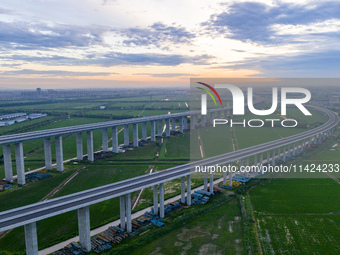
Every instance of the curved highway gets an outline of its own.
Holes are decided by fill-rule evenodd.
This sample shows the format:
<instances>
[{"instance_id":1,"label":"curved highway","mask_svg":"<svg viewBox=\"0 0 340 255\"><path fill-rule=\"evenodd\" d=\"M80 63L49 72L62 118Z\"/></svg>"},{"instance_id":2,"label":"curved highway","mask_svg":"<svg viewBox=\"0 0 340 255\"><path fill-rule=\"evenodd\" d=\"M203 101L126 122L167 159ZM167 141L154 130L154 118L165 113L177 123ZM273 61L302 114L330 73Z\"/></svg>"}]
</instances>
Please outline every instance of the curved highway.
<instances>
[{"instance_id":1,"label":"curved highway","mask_svg":"<svg viewBox=\"0 0 340 255\"><path fill-rule=\"evenodd\" d=\"M168 169L164 171L141 176L115 183L76 193L66 196L49 200L18 208L0 213L0 231L4 231L16 227L50 217L93 204L126 194L148 187L188 175L194 172L193 164L198 165L210 165L230 163L230 162L267 151L302 140L309 138L320 133L325 132L335 127L339 122L339 116L330 110L317 107L311 107L327 114L330 118L326 123L316 128L296 135L250 147L240 150L197 161L196 162L183 165Z\"/></svg>"}]
</instances>

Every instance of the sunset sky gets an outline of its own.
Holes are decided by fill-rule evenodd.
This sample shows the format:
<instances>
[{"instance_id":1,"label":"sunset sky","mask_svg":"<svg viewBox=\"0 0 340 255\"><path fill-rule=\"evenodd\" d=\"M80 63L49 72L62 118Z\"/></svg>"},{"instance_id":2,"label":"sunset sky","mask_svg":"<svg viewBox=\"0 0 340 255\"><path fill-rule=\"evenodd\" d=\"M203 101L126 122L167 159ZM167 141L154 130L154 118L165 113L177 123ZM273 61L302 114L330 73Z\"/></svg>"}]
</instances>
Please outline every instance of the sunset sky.
<instances>
[{"instance_id":1,"label":"sunset sky","mask_svg":"<svg viewBox=\"0 0 340 255\"><path fill-rule=\"evenodd\" d=\"M122 86L174 86L189 86L189 78L206 77L340 77L340 1L300 1L296 0L270 1L249 1L147 0L29 0L1 0L0 5L0 89L65 88L100 88Z\"/></svg>"}]
</instances>

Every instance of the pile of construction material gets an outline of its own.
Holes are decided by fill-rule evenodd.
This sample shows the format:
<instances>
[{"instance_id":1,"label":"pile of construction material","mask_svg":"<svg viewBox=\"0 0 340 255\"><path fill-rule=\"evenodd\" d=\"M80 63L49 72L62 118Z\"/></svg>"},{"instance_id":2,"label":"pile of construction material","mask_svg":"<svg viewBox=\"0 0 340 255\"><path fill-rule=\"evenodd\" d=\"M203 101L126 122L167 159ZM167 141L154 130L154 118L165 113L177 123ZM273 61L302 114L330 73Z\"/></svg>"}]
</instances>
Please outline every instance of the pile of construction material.
<instances>
[{"instance_id":1,"label":"pile of construction material","mask_svg":"<svg viewBox=\"0 0 340 255\"><path fill-rule=\"evenodd\" d=\"M77 243L73 242L69 244L62 249L57 251L51 254L54 255L68 255L72 254L77 255L81 255L86 254L86 251Z\"/></svg>"},{"instance_id":2,"label":"pile of construction material","mask_svg":"<svg viewBox=\"0 0 340 255\"><path fill-rule=\"evenodd\" d=\"M0 192L3 191L4 191L11 188L13 185L9 182L5 180L0 180Z\"/></svg>"},{"instance_id":3,"label":"pile of construction material","mask_svg":"<svg viewBox=\"0 0 340 255\"><path fill-rule=\"evenodd\" d=\"M52 174L44 171L38 171L40 172L36 172L28 174L25 177L25 179L32 182L40 181L41 180L52 177Z\"/></svg>"},{"instance_id":4,"label":"pile of construction material","mask_svg":"<svg viewBox=\"0 0 340 255\"><path fill-rule=\"evenodd\" d=\"M198 191L193 191L195 192L191 194L191 204L193 205L202 204L206 204L209 200L212 195L214 195L215 194L207 191L201 190L196 190ZM179 201L182 203L188 203L186 199L184 202L182 202L181 199Z\"/></svg>"},{"instance_id":5,"label":"pile of construction material","mask_svg":"<svg viewBox=\"0 0 340 255\"><path fill-rule=\"evenodd\" d=\"M110 227L105 231L96 236L91 239L91 248L94 252L99 253L103 252L112 248L112 244L117 244L121 242L124 239L128 237L128 234L122 229L118 227L114 226L113 226L111 227Z\"/></svg>"}]
</instances>

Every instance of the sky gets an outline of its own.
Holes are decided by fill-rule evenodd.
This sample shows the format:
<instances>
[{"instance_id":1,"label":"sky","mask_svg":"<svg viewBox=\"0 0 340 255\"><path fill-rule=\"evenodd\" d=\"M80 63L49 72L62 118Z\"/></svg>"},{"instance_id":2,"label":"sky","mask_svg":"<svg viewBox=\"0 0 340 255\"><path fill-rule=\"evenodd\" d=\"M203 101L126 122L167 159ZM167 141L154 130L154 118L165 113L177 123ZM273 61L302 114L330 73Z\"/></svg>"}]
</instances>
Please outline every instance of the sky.
<instances>
[{"instance_id":1,"label":"sky","mask_svg":"<svg viewBox=\"0 0 340 255\"><path fill-rule=\"evenodd\" d=\"M310 1L288 0L273 1L261 0L247 1L164 0L1 0L0 8L0 90L11 89L32 89L38 87L43 89L141 87L189 87L190 78L225 78L264 77L311 78L340 77L340 1Z\"/></svg>"}]
</instances>

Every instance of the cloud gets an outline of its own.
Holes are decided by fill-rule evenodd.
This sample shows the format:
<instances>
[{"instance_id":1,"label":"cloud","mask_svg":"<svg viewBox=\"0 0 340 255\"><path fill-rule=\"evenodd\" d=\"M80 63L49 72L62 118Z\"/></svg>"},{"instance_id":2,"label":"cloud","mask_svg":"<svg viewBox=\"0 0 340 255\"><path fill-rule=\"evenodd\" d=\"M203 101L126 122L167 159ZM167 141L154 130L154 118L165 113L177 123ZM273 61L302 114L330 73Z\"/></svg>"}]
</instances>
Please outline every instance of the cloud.
<instances>
[{"instance_id":1,"label":"cloud","mask_svg":"<svg viewBox=\"0 0 340 255\"><path fill-rule=\"evenodd\" d=\"M99 54L89 54L81 58L74 58L55 55L49 56L39 56L17 55L13 55L9 57L0 57L0 59L6 60L8 59L25 61L31 63L38 63L48 65L72 65L87 66L91 65L107 67L113 66L124 65L149 65L172 66L176 66L184 63L188 63L196 65L209 65L209 60L213 58L212 56L208 55L189 56L185 55L175 54L143 53L129 53L111 52L113 53Z\"/></svg>"},{"instance_id":2,"label":"cloud","mask_svg":"<svg viewBox=\"0 0 340 255\"><path fill-rule=\"evenodd\" d=\"M124 36L126 36L130 39L123 40L123 44L130 46L143 46L154 45L158 47L163 47L165 42L169 42L173 44L186 43L190 43L191 39L195 38L197 36L193 33L189 32L184 28L180 26L168 26L160 22L158 22L146 28L140 28L138 27L134 28L130 28L123 30L120 33Z\"/></svg>"},{"instance_id":3,"label":"cloud","mask_svg":"<svg viewBox=\"0 0 340 255\"><path fill-rule=\"evenodd\" d=\"M152 77L158 77L167 78L171 78L185 76L196 76L196 75L185 73L137 73L133 75L148 75Z\"/></svg>"},{"instance_id":4,"label":"cloud","mask_svg":"<svg viewBox=\"0 0 340 255\"><path fill-rule=\"evenodd\" d=\"M271 6L260 3L252 2L234 3L226 8L229 8L221 13L212 15L209 21L202 24L206 29L224 34L227 37L245 41L249 41L264 43L273 43L278 44L285 43L285 41L281 41L286 37L283 35L279 35L280 32L275 25L279 24L287 26L306 25L311 25L314 23L321 23L331 19L340 19L340 2L321 2L313 6L307 5L300 5L284 3L279 3L279 5Z\"/></svg>"},{"instance_id":5,"label":"cloud","mask_svg":"<svg viewBox=\"0 0 340 255\"><path fill-rule=\"evenodd\" d=\"M18 75L39 75L52 77L55 76L103 76L107 76L113 74L117 74L119 73L99 72L74 72L70 71L54 70L47 70L45 71L29 69L21 69L23 70L8 71L0 72L0 74L5 76Z\"/></svg>"}]
</instances>

